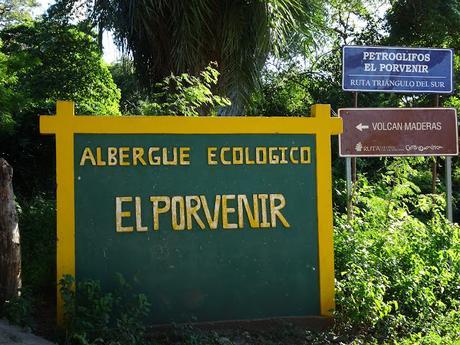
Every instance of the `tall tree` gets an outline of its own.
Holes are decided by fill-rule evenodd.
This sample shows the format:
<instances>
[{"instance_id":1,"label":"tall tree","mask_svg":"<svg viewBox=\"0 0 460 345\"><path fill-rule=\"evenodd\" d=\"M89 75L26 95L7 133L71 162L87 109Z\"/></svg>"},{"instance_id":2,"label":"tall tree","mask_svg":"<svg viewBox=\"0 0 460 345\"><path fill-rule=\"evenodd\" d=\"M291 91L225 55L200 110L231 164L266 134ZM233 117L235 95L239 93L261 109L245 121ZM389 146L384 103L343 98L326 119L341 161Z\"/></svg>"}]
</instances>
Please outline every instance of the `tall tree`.
<instances>
[{"instance_id":1,"label":"tall tree","mask_svg":"<svg viewBox=\"0 0 460 345\"><path fill-rule=\"evenodd\" d=\"M195 75L201 71L212 61L218 62L220 74L219 91L228 95L231 99L234 107L232 111L241 111L252 90L257 86L259 74L270 52L278 53L292 42L292 38L299 33L303 33L303 37L308 43L312 43L312 32L318 29L322 16L322 0L189 0L185 1L155 0L97 0L93 7L89 9L89 16L94 21L114 30L119 43L131 52L140 77L145 85L152 85L170 74L189 73ZM62 13L72 11L79 6L77 0L61 0L51 9L50 16L62 18Z\"/></svg>"},{"instance_id":2,"label":"tall tree","mask_svg":"<svg viewBox=\"0 0 460 345\"><path fill-rule=\"evenodd\" d=\"M460 0L397 0L392 3L392 7L387 16L391 44L429 46L437 47L445 45L456 48L460 47Z\"/></svg>"},{"instance_id":3,"label":"tall tree","mask_svg":"<svg viewBox=\"0 0 460 345\"><path fill-rule=\"evenodd\" d=\"M383 18L386 10L389 6L389 0L330 0L326 5L325 28L315 36L315 41L319 42L317 47L307 46L307 50L303 50L301 44L291 44L292 49L286 54L277 59L270 59L262 73L262 86L259 92L254 95L248 109L252 114L275 115L291 115L308 114L312 103L330 103L333 109L352 105L352 98L350 94L343 91L341 87L342 69L342 45L379 45L384 38ZM360 106L374 106L380 102L377 94L361 94L360 99Z\"/></svg>"},{"instance_id":4,"label":"tall tree","mask_svg":"<svg viewBox=\"0 0 460 345\"><path fill-rule=\"evenodd\" d=\"M18 219L12 183L13 175L13 168L2 158L0 158L0 250L0 311L5 303L18 296L21 285L21 262L20 235L18 225Z\"/></svg>"},{"instance_id":5,"label":"tall tree","mask_svg":"<svg viewBox=\"0 0 460 345\"><path fill-rule=\"evenodd\" d=\"M6 158L15 169L17 185L16 192L20 194L33 195L38 190L51 189L54 183L52 167L53 145L49 138L40 136L38 129L38 114L47 114L54 113L55 101L61 99L70 99L77 102L77 113L82 114L119 114L119 105L120 92L114 83L108 68L103 62L94 37L80 31L73 25L62 26L44 22L32 22L32 23L11 27L0 32L0 38L3 42L0 52L0 125L7 124L6 128L0 131L0 155Z\"/></svg>"}]
</instances>

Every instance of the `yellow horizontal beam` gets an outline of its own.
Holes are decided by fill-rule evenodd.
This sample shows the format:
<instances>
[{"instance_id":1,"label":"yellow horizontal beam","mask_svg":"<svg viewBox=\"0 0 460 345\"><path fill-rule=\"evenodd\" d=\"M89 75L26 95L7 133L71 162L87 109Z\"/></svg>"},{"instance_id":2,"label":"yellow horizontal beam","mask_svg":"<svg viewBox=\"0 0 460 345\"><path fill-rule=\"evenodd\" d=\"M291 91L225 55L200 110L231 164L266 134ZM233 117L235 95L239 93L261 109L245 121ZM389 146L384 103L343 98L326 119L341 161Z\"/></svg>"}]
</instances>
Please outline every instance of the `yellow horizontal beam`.
<instances>
[{"instance_id":1,"label":"yellow horizontal beam","mask_svg":"<svg viewBox=\"0 0 460 345\"><path fill-rule=\"evenodd\" d=\"M117 133L132 134L211 134L265 134L269 133L280 134L315 134L319 132L324 132L331 135L342 133L342 119L338 118L280 117L211 117L147 116L123 116L119 117L99 116L55 116L40 116L40 133L45 134L52 134L64 131L69 131L75 133L96 133L113 134Z\"/></svg>"}]
</instances>

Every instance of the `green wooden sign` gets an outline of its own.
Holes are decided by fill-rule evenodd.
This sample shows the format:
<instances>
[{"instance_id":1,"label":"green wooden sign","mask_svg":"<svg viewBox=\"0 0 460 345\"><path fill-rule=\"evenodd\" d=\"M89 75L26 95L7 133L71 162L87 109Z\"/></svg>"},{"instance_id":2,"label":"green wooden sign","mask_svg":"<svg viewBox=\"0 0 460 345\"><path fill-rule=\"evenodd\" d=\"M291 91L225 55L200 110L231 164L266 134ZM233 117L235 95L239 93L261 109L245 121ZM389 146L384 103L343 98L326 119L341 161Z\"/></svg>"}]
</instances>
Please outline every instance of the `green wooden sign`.
<instances>
[{"instance_id":1,"label":"green wooden sign","mask_svg":"<svg viewBox=\"0 0 460 345\"><path fill-rule=\"evenodd\" d=\"M120 273L129 281L137 281L136 291L146 294L152 306L150 320L154 324L262 319L329 315L334 306L330 146L330 135L340 133L342 125L340 119L329 117L329 106L314 105L311 118L260 118L110 117L74 116L72 102L58 102L57 116L41 116L41 133L56 133L58 196L58 280L65 274L73 274L77 281L89 278L99 280L104 288L110 290L113 286L116 273ZM59 299L58 314L62 317L62 304Z\"/></svg>"}]
</instances>

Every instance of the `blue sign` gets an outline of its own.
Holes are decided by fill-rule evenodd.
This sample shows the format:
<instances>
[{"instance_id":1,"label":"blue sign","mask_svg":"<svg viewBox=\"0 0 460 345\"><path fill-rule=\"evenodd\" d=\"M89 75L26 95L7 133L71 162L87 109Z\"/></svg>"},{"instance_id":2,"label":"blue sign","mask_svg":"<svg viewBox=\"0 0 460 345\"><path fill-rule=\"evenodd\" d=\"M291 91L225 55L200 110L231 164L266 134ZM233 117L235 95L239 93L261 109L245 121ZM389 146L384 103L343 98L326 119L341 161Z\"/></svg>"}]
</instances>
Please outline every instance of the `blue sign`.
<instances>
[{"instance_id":1,"label":"blue sign","mask_svg":"<svg viewBox=\"0 0 460 345\"><path fill-rule=\"evenodd\" d=\"M343 46L343 64L342 87L344 91L419 93L425 93L448 94L453 92L453 49L417 48L376 47L360 46Z\"/></svg>"}]
</instances>

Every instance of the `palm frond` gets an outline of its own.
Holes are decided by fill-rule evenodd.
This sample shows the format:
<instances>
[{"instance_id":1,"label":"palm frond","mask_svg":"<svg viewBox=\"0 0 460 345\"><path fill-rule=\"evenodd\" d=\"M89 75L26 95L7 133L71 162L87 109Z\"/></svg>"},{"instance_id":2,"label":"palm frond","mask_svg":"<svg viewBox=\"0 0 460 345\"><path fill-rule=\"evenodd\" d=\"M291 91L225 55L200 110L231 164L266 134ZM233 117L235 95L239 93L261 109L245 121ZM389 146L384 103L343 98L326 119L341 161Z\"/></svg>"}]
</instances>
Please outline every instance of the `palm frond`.
<instances>
[{"instance_id":1,"label":"palm frond","mask_svg":"<svg viewBox=\"0 0 460 345\"><path fill-rule=\"evenodd\" d=\"M233 106L225 112L241 112L253 89L258 85L260 72L270 52L280 56L291 44L311 44L314 37L313 33L322 17L322 1L318 0L117 0L95 0L93 18L104 22L107 27L113 28L120 46L131 52L140 78L146 86L151 86L171 73L178 74L184 72L196 75L212 61L217 61L221 77L218 87L219 92L230 96ZM78 0L59 0L65 2Z\"/></svg>"}]
</instances>

